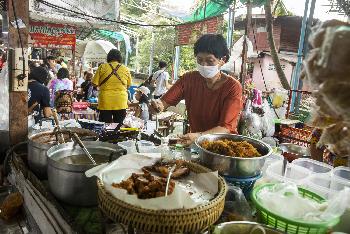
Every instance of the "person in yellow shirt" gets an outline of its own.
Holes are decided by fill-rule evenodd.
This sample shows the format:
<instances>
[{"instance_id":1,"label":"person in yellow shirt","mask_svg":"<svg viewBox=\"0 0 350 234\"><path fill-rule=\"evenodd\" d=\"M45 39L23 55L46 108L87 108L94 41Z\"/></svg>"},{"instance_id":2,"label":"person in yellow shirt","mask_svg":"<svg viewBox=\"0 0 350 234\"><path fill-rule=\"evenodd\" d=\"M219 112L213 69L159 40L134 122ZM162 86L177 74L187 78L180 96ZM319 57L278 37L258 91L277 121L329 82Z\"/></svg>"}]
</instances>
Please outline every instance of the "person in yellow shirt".
<instances>
[{"instance_id":1,"label":"person in yellow shirt","mask_svg":"<svg viewBox=\"0 0 350 234\"><path fill-rule=\"evenodd\" d=\"M122 123L126 116L127 103L128 99L128 95L127 91L131 84L131 75L127 67L122 64L122 57L120 51L115 49L109 51L107 58L107 63L101 64L98 68L92 82L94 86L99 88L98 103L98 108L100 112L99 121L107 123Z\"/></svg>"}]
</instances>

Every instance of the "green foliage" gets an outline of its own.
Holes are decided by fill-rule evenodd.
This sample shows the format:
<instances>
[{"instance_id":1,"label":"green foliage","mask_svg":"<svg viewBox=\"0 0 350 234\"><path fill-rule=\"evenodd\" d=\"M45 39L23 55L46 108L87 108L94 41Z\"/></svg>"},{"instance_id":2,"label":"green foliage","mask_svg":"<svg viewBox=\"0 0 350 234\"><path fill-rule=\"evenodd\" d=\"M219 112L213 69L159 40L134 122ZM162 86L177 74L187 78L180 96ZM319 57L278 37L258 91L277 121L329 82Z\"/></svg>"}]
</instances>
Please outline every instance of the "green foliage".
<instances>
[{"instance_id":1,"label":"green foliage","mask_svg":"<svg viewBox=\"0 0 350 234\"><path fill-rule=\"evenodd\" d=\"M193 53L193 45L189 45L187 46L182 46L180 52L180 63L179 74L180 76L184 73L188 71L194 70L196 67L196 60Z\"/></svg>"}]
</instances>

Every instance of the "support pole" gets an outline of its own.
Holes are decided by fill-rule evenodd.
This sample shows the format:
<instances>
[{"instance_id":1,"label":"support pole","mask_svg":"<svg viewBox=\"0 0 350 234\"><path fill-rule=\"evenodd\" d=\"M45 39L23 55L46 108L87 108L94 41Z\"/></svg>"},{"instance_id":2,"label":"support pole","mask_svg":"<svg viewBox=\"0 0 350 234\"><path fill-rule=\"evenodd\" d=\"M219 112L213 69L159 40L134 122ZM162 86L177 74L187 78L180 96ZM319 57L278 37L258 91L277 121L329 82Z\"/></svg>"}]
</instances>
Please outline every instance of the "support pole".
<instances>
[{"instance_id":1,"label":"support pole","mask_svg":"<svg viewBox=\"0 0 350 234\"><path fill-rule=\"evenodd\" d=\"M139 36L137 36L136 43L135 48L136 46L135 50L136 48L136 58L135 67L136 73L139 73Z\"/></svg>"},{"instance_id":2,"label":"support pole","mask_svg":"<svg viewBox=\"0 0 350 234\"><path fill-rule=\"evenodd\" d=\"M309 48L308 39L311 32L312 22L313 22L313 18L315 7L316 0L311 0L310 12L307 21L306 31L304 41L304 46L303 57L305 58L309 51ZM298 93L297 96L294 106L295 112L298 113L299 113L299 107L301 99L301 93ZM298 90L302 90L303 84L303 79L302 81L299 77ZM300 72L299 75L300 77Z\"/></svg>"},{"instance_id":3,"label":"support pole","mask_svg":"<svg viewBox=\"0 0 350 234\"><path fill-rule=\"evenodd\" d=\"M301 30L299 42L298 54L297 56L298 58L297 63L295 68L295 72L293 73L292 84L292 89L294 90L298 89L300 73L301 71L302 62L303 58L303 54L305 34L307 20L307 16L309 5L309 0L306 0L305 2L304 15L303 17ZM295 103L296 94L293 91L292 97L292 101L290 110L286 110L292 112L293 112Z\"/></svg>"},{"instance_id":4,"label":"support pole","mask_svg":"<svg viewBox=\"0 0 350 234\"><path fill-rule=\"evenodd\" d=\"M228 47L230 50L231 52L234 42L233 38L234 32L235 17L236 5L236 0L234 0L233 7L231 8L230 6L229 11L229 21L228 26L227 39L227 43Z\"/></svg>"},{"instance_id":5,"label":"support pole","mask_svg":"<svg viewBox=\"0 0 350 234\"><path fill-rule=\"evenodd\" d=\"M242 56L242 63L241 68L240 81L242 86L242 90L246 89L245 88L245 80L247 73L246 65L247 61L247 50L248 52L247 39L249 34L249 30L251 25L252 7L251 1L249 0L247 2L247 12L246 19L245 32L243 45Z\"/></svg>"},{"instance_id":6,"label":"support pole","mask_svg":"<svg viewBox=\"0 0 350 234\"><path fill-rule=\"evenodd\" d=\"M178 71L180 63L180 46L176 46L175 49L174 64L174 72L173 76L174 80L177 80L178 78Z\"/></svg>"},{"instance_id":7,"label":"support pole","mask_svg":"<svg viewBox=\"0 0 350 234\"><path fill-rule=\"evenodd\" d=\"M148 73L149 77L152 73L153 71L153 64L154 48L155 41L154 34L154 29L152 29L152 39L150 51L150 59L149 70L149 75Z\"/></svg>"},{"instance_id":8,"label":"support pole","mask_svg":"<svg viewBox=\"0 0 350 234\"><path fill-rule=\"evenodd\" d=\"M9 110L9 122L10 140L11 146L27 139L28 129L28 109L27 98L28 94L27 87L27 78L21 81L17 78L21 78L18 73L27 76L28 66L26 55L26 53L23 58L23 53L25 53L28 47L29 12L29 0L8 0L9 33L9 42L8 40L9 48L9 57L8 62L10 81ZM20 26L18 30L15 19L21 19L25 25L24 29ZM19 64L24 64L24 67L16 65L16 59ZM16 88L15 84L21 85L20 89ZM21 67L20 72L16 69Z\"/></svg>"}]
</instances>

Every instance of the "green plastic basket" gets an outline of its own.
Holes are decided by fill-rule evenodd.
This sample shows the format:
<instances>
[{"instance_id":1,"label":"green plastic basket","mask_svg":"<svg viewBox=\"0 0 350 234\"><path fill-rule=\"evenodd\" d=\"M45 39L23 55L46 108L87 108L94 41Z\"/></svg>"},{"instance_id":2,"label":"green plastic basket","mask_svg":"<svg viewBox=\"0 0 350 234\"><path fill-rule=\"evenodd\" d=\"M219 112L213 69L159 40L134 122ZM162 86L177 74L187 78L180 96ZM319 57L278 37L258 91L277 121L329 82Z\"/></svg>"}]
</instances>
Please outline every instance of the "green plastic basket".
<instances>
[{"instance_id":1,"label":"green plastic basket","mask_svg":"<svg viewBox=\"0 0 350 234\"><path fill-rule=\"evenodd\" d=\"M285 232L285 233L298 234L320 234L327 233L331 227L335 226L339 221L339 217L330 220L325 222L308 222L298 221L282 217L266 209L260 202L257 198L257 194L263 189L267 187L271 187L275 185L274 183L268 183L255 187L251 195L251 201L255 204L257 212L257 216L260 223L265 224L272 227ZM298 188L299 192L303 197L307 197L319 203L323 202L326 200L318 195L312 192L302 188Z\"/></svg>"}]
</instances>

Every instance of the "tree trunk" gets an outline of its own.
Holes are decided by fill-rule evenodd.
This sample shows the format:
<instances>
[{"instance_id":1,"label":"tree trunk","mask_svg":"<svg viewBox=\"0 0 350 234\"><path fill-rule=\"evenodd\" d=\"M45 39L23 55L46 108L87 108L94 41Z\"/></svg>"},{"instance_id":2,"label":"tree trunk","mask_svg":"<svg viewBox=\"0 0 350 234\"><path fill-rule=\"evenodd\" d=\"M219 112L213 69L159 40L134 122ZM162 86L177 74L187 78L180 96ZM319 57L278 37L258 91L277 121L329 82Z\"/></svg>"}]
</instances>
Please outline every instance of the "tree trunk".
<instances>
[{"instance_id":1,"label":"tree trunk","mask_svg":"<svg viewBox=\"0 0 350 234\"><path fill-rule=\"evenodd\" d=\"M273 36L273 25L272 21L271 4L271 0L266 0L265 8L266 28L268 36L268 41L270 49L272 59L274 63L277 74L284 89L289 90L291 89L290 85L281 67L281 66L277 51L276 52L275 44Z\"/></svg>"}]
</instances>

